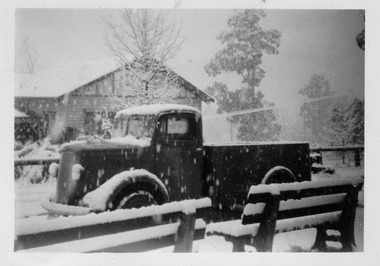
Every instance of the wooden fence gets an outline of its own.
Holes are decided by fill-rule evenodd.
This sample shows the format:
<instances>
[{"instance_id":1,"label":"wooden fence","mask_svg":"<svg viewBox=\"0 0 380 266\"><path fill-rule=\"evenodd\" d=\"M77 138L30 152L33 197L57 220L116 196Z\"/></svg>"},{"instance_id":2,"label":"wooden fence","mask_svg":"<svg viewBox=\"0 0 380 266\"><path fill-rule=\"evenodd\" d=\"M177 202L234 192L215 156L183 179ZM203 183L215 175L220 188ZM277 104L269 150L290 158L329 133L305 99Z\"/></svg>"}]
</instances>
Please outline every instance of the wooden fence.
<instances>
[{"instance_id":1,"label":"wooden fence","mask_svg":"<svg viewBox=\"0 0 380 266\"><path fill-rule=\"evenodd\" d=\"M48 177L49 179L49 172L48 174L50 164L53 163L59 163L60 159L61 158L40 158L36 159L26 158L15 158L14 161L15 176L14 179L18 179L17 169L18 167L29 166L42 166L42 176L45 181Z\"/></svg>"},{"instance_id":2,"label":"wooden fence","mask_svg":"<svg viewBox=\"0 0 380 266\"><path fill-rule=\"evenodd\" d=\"M364 150L364 146L332 146L330 147L313 147L309 149L313 152L315 152L320 153L322 156L322 152L343 152L343 164L345 159L344 155L344 152L354 152L354 156L355 166L357 167L361 165L361 152L365 151Z\"/></svg>"},{"instance_id":3,"label":"wooden fence","mask_svg":"<svg viewBox=\"0 0 380 266\"><path fill-rule=\"evenodd\" d=\"M192 252L193 240L199 240L205 237L206 224L202 218L211 206L211 200L207 198L193 200L187 200L179 202L173 202L158 206L149 206L138 209L120 210L96 214L92 213L82 216L73 216L34 221L29 219L17 220L15 227L15 251L36 252L78 252L82 253L103 252L140 252L174 245L174 252Z\"/></svg>"}]
</instances>

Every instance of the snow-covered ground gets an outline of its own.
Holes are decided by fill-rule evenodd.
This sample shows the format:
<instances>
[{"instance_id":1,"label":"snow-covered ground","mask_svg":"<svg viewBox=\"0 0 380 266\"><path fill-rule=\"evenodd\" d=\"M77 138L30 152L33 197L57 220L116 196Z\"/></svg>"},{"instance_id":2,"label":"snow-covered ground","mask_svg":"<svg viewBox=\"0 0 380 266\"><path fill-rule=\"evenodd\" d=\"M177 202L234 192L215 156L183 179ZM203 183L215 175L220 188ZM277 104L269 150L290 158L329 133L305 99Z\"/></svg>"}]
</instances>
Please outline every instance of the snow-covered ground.
<instances>
[{"instance_id":1,"label":"snow-covered ground","mask_svg":"<svg viewBox=\"0 0 380 266\"><path fill-rule=\"evenodd\" d=\"M51 192L55 190L56 184L54 180L47 183L38 185L17 183L15 185L15 219L24 219L32 221L45 220L47 219L46 211L40 206L40 199L49 196ZM296 252L309 251L315 238L316 229L308 229L304 230L278 234L275 236L273 250L274 252ZM232 252L232 244L225 241L223 237L213 236L206 237L204 240L194 242L194 250L197 252ZM351 177L364 176L364 166L358 167L344 165L336 161L333 165L336 171L333 175L321 173L313 175L313 180L323 180L341 177ZM355 224L355 236L358 252L363 252L364 212L364 190L359 195L359 206L357 209L357 214ZM166 248L153 251L155 252L171 252L173 247ZM248 247L248 250L255 250Z\"/></svg>"}]
</instances>

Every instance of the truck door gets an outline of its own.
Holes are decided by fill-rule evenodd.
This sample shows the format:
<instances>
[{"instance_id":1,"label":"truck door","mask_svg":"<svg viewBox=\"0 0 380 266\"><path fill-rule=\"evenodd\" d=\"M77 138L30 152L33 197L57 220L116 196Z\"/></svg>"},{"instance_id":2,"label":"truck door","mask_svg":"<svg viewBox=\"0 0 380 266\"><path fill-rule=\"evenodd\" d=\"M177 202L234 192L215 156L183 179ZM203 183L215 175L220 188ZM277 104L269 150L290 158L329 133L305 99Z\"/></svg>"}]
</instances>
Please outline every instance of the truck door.
<instances>
[{"instance_id":1,"label":"truck door","mask_svg":"<svg viewBox=\"0 0 380 266\"><path fill-rule=\"evenodd\" d=\"M202 189L202 179L203 157L201 122L200 118L195 114L189 113L187 114L181 113L162 114L158 119L156 146L156 173L163 181L168 189L170 200L179 200L200 197Z\"/></svg>"}]
</instances>

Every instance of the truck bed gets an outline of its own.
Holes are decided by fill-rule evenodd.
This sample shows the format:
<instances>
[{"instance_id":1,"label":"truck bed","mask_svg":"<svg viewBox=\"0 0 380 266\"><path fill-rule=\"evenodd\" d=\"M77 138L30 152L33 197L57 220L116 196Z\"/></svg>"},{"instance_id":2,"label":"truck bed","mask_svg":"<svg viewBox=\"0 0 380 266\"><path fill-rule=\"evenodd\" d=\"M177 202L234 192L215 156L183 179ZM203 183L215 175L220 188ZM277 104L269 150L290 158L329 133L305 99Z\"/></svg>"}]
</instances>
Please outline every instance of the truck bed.
<instances>
[{"instance_id":1,"label":"truck bed","mask_svg":"<svg viewBox=\"0 0 380 266\"><path fill-rule=\"evenodd\" d=\"M291 170L297 181L311 181L310 158L309 143L301 142L250 142L248 143L240 143L214 144L208 143L204 145L205 156L204 157L204 176L206 184L205 193L212 198L214 203L223 206L232 207L237 204L243 205L250 186L260 184L263 178L268 171L274 167L279 166L283 166ZM209 186L212 186L211 193Z\"/></svg>"}]
</instances>

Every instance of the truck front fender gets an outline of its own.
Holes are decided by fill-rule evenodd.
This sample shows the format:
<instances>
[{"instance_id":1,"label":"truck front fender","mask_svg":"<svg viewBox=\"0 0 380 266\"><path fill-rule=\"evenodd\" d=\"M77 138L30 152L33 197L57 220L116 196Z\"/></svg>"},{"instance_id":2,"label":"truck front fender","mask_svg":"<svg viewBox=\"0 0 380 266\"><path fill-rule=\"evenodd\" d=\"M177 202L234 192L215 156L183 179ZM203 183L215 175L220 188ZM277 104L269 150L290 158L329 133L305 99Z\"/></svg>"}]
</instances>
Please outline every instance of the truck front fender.
<instances>
[{"instance_id":1,"label":"truck front fender","mask_svg":"<svg viewBox=\"0 0 380 266\"><path fill-rule=\"evenodd\" d=\"M82 205L89 207L93 209L97 212L100 212L112 209L111 205L114 198L124 190L130 187L146 187L153 191L154 196L158 197L158 205L169 201L168 191L165 186L159 178L153 174L145 170L140 170L135 170L125 171L118 174L114 176L96 189L86 194L83 198Z\"/></svg>"}]
</instances>

